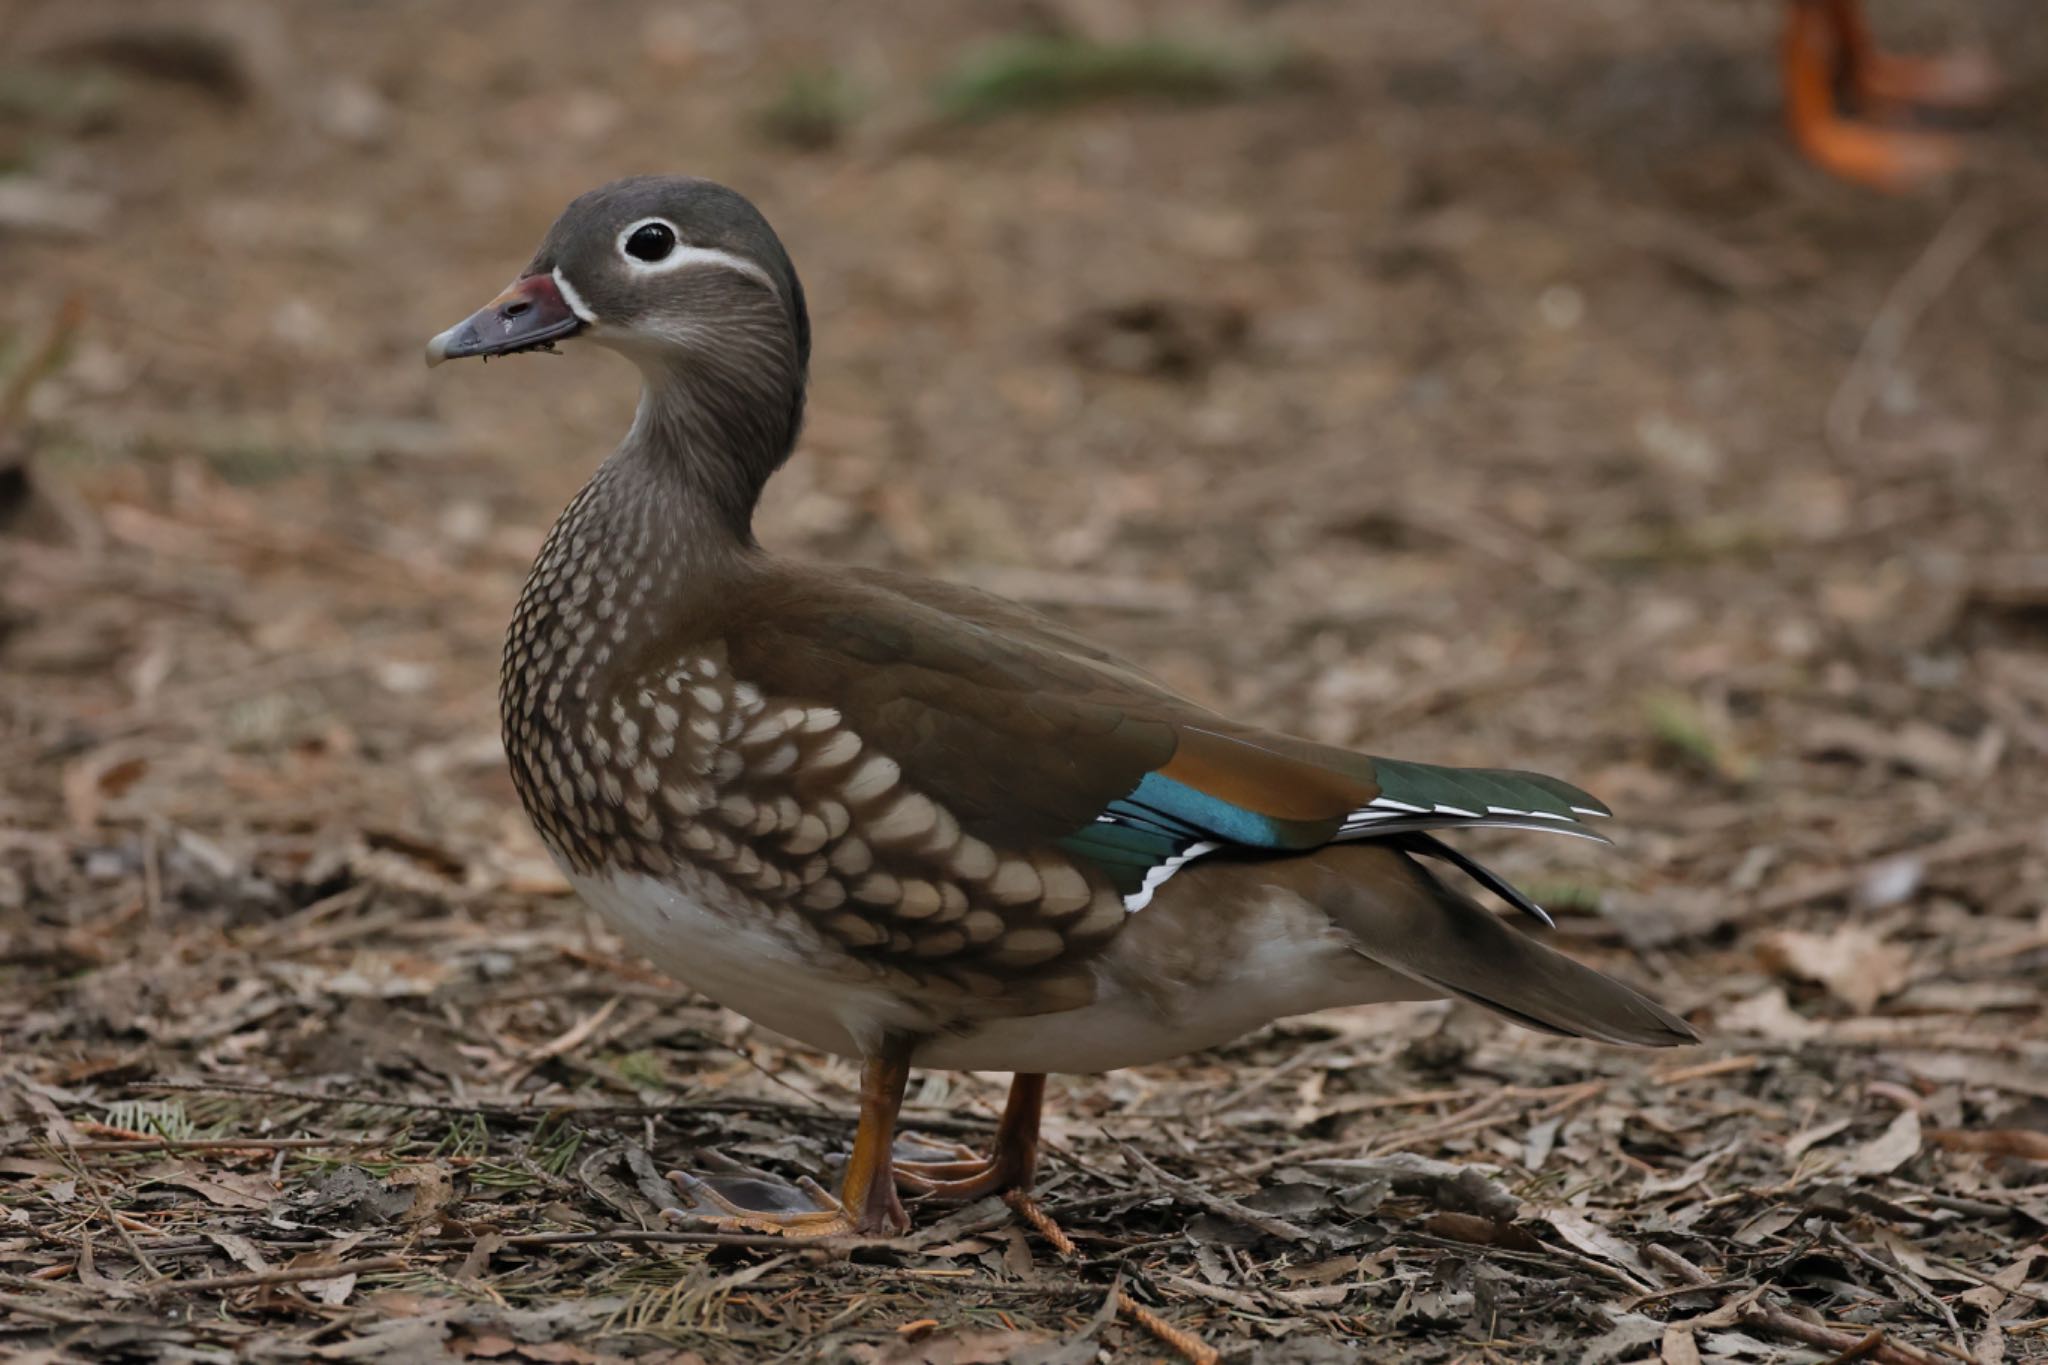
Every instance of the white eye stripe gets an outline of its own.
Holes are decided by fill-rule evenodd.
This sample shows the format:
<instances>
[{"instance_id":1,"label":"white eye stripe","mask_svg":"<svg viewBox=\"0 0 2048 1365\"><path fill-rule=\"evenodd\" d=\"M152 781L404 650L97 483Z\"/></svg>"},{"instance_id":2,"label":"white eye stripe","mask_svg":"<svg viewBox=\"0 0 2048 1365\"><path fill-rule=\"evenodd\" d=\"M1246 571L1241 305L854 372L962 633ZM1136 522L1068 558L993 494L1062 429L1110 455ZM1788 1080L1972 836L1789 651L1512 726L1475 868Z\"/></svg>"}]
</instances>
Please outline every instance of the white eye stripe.
<instances>
[{"instance_id":1,"label":"white eye stripe","mask_svg":"<svg viewBox=\"0 0 2048 1365\"><path fill-rule=\"evenodd\" d=\"M773 291L775 286L767 273L753 261L721 249L684 244L672 223L659 217L650 217L630 224L619 233L615 243L618 256L630 271L637 274L666 273L681 269L704 266L730 269L745 275ZM668 254L658 261L644 261L628 253L625 246L635 232L650 225L664 226L677 237L677 243Z\"/></svg>"},{"instance_id":2,"label":"white eye stripe","mask_svg":"<svg viewBox=\"0 0 2048 1365\"><path fill-rule=\"evenodd\" d=\"M568 281L558 265L550 272L559 292L574 314L585 323L595 325L599 319L586 305L578 292Z\"/></svg>"}]
</instances>

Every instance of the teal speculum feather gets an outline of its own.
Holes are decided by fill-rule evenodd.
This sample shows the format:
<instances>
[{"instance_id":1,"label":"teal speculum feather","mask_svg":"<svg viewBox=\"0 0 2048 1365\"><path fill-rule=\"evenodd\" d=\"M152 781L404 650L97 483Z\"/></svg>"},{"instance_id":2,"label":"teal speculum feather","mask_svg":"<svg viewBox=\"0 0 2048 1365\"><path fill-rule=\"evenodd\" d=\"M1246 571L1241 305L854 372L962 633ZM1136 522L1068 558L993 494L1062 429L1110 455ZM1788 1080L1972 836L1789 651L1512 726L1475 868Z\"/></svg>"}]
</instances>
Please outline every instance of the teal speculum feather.
<instances>
[{"instance_id":1,"label":"teal speculum feather","mask_svg":"<svg viewBox=\"0 0 2048 1365\"><path fill-rule=\"evenodd\" d=\"M1163 865L1196 840L1166 836L1145 828L1119 822L1103 821L1060 840L1059 846L1072 855L1094 864L1106 875L1121 894L1127 897L1139 892L1152 869Z\"/></svg>"},{"instance_id":2,"label":"teal speculum feather","mask_svg":"<svg viewBox=\"0 0 2048 1365\"><path fill-rule=\"evenodd\" d=\"M1608 807L1575 786L1542 774L1505 769L1466 769L1358 756L1354 773L1379 793L1361 808L1322 820L1286 819L1255 810L1156 771L1146 774L1129 794L1110 803L1092 824L1060 840L1061 848L1100 867L1135 910L1184 862L1220 848L1278 854L1307 852L1336 841L1381 838L1419 841L1413 851L1454 862L1518 908L1547 921L1541 910L1488 871L1425 835L1424 831L1497 826L1546 829L1598 839L1580 823L1583 818L1609 816Z\"/></svg>"},{"instance_id":3,"label":"teal speculum feather","mask_svg":"<svg viewBox=\"0 0 2048 1365\"><path fill-rule=\"evenodd\" d=\"M1155 771L1147 774L1128 797L1111 803L1106 813L1121 818L1150 819L1169 829L1177 829L1208 839L1249 848L1281 850L1314 848L1328 841L1336 831L1336 820L1305 821L1287 820L1254 811Z\"/></svg>"}]
</instances>

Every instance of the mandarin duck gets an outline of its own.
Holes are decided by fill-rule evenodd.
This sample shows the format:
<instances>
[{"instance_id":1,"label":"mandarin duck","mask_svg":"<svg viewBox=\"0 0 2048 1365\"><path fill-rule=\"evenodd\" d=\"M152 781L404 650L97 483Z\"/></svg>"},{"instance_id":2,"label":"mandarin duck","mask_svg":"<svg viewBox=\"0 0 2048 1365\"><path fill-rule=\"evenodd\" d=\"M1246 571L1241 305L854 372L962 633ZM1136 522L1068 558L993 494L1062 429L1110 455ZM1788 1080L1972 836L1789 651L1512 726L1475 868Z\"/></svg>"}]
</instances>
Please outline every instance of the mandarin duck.
<instances>
[{"instance_id":1,"label":"mandarin duck","mask_svg":"<svg viewBox=\"0 0 2048 1365\"><path fill-rule=\"evenodd\" d=\"M751 529L761 488L791 452L803 416L810 334L803 289L779 239L747 199L705 180L649 176L608 184L571 202L516 280L488 305L428 343L428 364L592 341L634 361L644 386L632 427L547 535L507 633L501 679L503 742L521 802L571 885L630 943L677 980L780 1035L861 1062L860 1120L837 1195L752 1174L674 1175L697 1213L734 1226L802 1235L897 1233L909 1226L898 1189L955 1201L1027 1186L1035 1164L1045 1075L1128 1067L1211 1047L1283 1016L1371 1002L1464 997L1535 1030L1649 1047L1694 1041L1691 1027L1639 993L1513 930L1434 869L1450 867L1532 917L1539 907L1437 834L1491 826L1583 835L1608 809L1573 785L1531 772L1443 767L1364 756L1226 720L1046 617L970 588L874 569L808 567L767 553ZM912 1066L1015 1072L992 1151L895 1145L896 1120Z\"/></svg>"},{"instance_id":2,"label":"mandarin duck","mask_svg":"<svg viewBox=\"0 0 2048 1365\"><path fill-rule=\"evenodd\" d=\"M1859 0L1788 0L1780 70L1787 119L1797 145L1810 160L1838 177L1889 192L1906 190L1944 177L1960 167L1963 151L1954 138L1922 129L1888 126L1891 121L1981 111L1995 100L1999 84L1993 65L1980 54L1960 54L1936 59L1912 58L1881 51L1871 34Z\"/></svg>"}]
</instances>

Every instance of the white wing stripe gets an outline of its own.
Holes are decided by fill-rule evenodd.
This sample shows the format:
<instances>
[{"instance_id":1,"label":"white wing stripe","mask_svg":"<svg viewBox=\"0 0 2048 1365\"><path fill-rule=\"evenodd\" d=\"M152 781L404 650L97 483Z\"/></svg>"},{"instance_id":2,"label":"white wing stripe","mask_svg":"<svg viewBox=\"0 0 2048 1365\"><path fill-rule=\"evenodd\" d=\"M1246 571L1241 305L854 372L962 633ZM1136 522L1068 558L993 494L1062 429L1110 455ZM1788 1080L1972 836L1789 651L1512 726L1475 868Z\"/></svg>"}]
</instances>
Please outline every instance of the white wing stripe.
<instances>
[{"instance_id":1,"label":"white wing stripe","mask_svg":"<svg viewBox=\"0 0 2048 1365\"><path fill-rule=\"evenodd\" d=\"M1220 847L1216 843L1198 841L1164 860L1147 871L1141 888L1123 897L1127 913L1135 913L1149 905L1154 893L1185 864Z\"/></svg>"},{"instance_id":2,"label":"white wing stripe","mask_svg":"<svg viewBox=\"0 0 2048 1365\"><path fill-rule=\"evenodd\" d=\"M1410 804L1387 797L1381 796L1376 798L1370 803L1371 807L1395 811L1420 814L1429 813L1429 808Z\"/></svg>"}]
</instances>

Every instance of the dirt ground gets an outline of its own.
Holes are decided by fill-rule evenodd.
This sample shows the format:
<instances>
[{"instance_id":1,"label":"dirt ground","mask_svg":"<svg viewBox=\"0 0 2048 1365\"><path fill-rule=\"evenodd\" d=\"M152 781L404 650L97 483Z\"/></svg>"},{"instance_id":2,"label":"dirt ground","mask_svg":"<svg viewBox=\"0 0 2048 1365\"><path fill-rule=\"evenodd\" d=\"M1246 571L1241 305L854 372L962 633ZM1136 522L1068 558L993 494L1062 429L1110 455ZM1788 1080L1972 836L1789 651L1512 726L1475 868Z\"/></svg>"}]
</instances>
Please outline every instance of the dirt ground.
<instances>
[{"instance_id":1,"label":"dirt ground","mask_svg":"<svg viewBox=\"0 0 2048 1365\"><path fill-rule=\"evenodd\" d=\"M1896 201L1829 181L1796 160L1776 126L1774 3L1554 0L891 3L17 3L0 7L0 1142L0 1354L23 1360L1096 1360L1746 1362L2048 1360L2048 85L2048 31L2033 0L1896 0L1875 12L1901 46L1986 45L2013 85L1956 186ZM1482 849L1558 912L1565 947L1650 989L1708 1035L1697 1050L1649 1056L1542 1038L1442 1005L1382 1007L1282 1023L1213 1054L1055 1085L1039 1199L1068 1244L999 1203L921 1213L911 1240L821 1253L672 1227L661 1173L713 1148L787 1173L822 1172L850 1138L855 1072L680 995L568 899L516 806L498 746L494 694L500 631L547 523L627 424L634 376L590 351L425 372L421 343L496 293L567 198L606 177L678 169L729 181L765 207L803 272L818 333L809 431L766 501L762 538L790 554L912 568L1009 592L1078 624L1205 701L1274 727L1398 756L1556 771L1617 807L1612 850L1514 836ZM1088 100L1034 100L991 74L990 44L1019 38L1142 55ZM1007 1077L930 1074L912 1085L911 1122L950 1136L985 1135Z\"/></svg>"}]
</instances>

